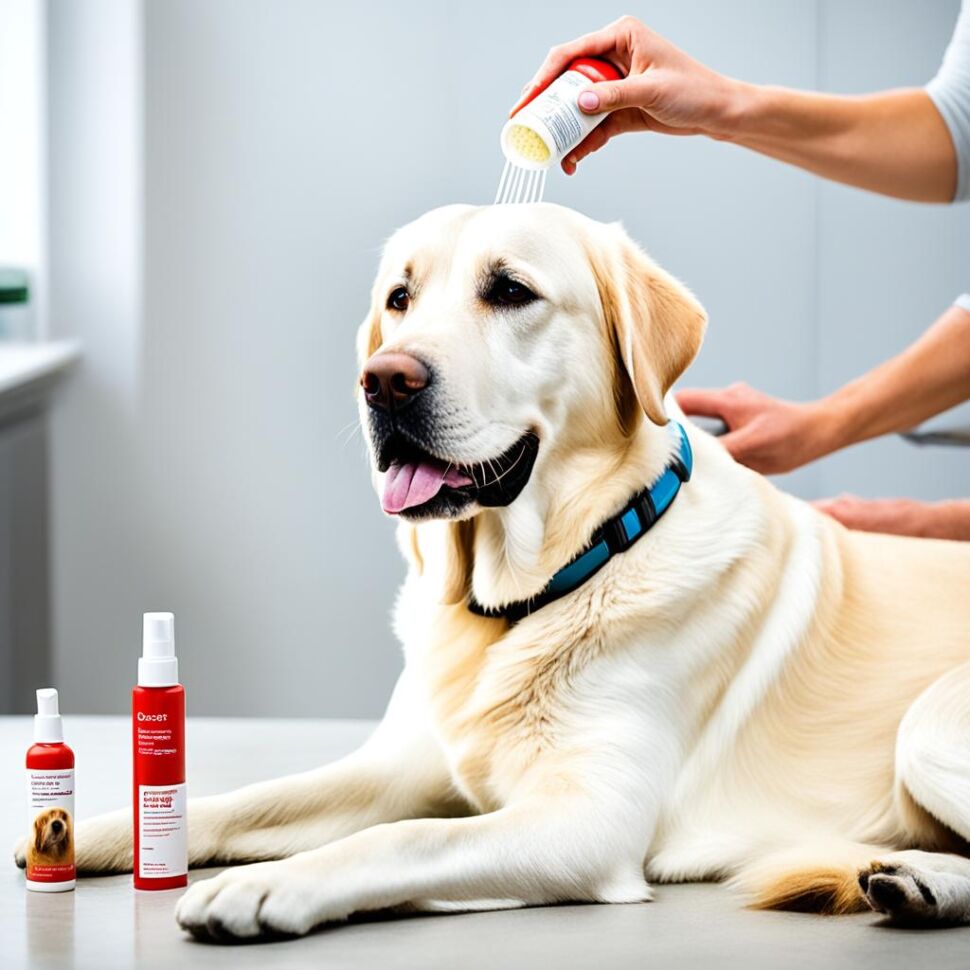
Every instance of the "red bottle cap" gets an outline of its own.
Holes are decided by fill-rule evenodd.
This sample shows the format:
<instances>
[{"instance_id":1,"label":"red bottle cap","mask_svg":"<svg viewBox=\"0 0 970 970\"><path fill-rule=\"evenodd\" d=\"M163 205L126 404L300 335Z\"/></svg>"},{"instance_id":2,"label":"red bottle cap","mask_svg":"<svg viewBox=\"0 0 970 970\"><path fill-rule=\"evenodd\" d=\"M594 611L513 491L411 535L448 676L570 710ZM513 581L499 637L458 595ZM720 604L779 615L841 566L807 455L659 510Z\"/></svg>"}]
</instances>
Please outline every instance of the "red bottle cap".
<instances>
[{"instance_id":1,"label":"red bottle cap","mask_svg":"<svg viewBox=\"0 0 970 970\"><path fill-rule=\"evenodd\" d=\"M590 81L595 83L618 80L622 78L620 71L610 62L604 59L589 57L582 57L573 60L568 66L567 70L574 70L586 76Z\"/></svg>"},{"instance_id":2,"label":"red bottle cap","mask_svg":"<svg viewBox=\"0 0 970 970\"><path fill-rule=\"evenodd\" d=\"M602 58L586 57L580 57L571 61L565 71L574 70L582 74L594 83L617 80L622 79L623 75L612 63ZM541 94L553 82L551 81L535 90L519 109L520 110Z\"/></svg>"}]
</instances>

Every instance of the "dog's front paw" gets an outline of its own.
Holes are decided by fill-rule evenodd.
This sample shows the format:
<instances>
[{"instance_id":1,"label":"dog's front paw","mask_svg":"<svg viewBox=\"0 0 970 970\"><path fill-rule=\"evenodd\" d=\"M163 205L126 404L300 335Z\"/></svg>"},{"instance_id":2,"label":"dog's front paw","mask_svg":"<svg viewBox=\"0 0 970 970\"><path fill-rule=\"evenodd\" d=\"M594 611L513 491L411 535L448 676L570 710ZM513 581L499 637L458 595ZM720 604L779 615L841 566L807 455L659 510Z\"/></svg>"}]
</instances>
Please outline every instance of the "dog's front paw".
<instances>
[{"instance_id":1,"label":"dog's front paw","mask_svg":"<svg viewBox=\"0 0 970 970\"><path fill-rule=\"evenodd\" d=\"M22 869L26 868L26 860L28 841L26 837L22 837L16 844L14 848L14 859L16 866Z\"/></svg>"},{"instance_id":2,"label":"dog's front paw","mask_svg":"<svg viewBox=\"0 0 970 970\"><path fill-rule=\"evenodd\" d=\"M893 923L945 923L970 921L970 878L959 873L943 871L935 871L931 868L905 862L874 862L859 873L859 886L872 909L889 917Z\"/></svg>"},{"instance_id":3,"label":"dog's front paw","mask_svg":"<svg viewBox=\"0 0 970 970\"><path fill-rule=\"evenodd\" d=\"M320 882L308 878L290 859L278 862L259 863L228 870L215 877L194 883L181 898L176 909L176 919L180 926L198 938L220 942L251 940L261 936L296 936L305 934L322 922L340 918L336 912L324 912L319 905Z\"/></svg>"}]
</instances>

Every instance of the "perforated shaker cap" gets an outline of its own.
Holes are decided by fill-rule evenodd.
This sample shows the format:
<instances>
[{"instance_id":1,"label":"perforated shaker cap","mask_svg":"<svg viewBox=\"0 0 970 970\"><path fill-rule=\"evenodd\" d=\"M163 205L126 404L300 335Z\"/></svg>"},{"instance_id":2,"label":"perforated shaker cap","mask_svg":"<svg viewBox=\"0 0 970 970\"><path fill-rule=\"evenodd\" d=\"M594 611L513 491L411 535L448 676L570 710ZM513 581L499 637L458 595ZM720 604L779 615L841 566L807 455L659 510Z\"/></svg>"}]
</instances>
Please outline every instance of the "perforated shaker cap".
<instances>
[{"instance_id":1,"label":"perforated shaker cap","mask_svg":"<svg viewBox=\"0 0 970 970\"><path fill-rule=\"evenodd\" d=\"M178 684L178 663L175 655L174 638L174 615L170 612L149 612L144 614L143 625L143 652L138 664L138 686L159 687L174 686Z\"/></svg>"}]
</instances>

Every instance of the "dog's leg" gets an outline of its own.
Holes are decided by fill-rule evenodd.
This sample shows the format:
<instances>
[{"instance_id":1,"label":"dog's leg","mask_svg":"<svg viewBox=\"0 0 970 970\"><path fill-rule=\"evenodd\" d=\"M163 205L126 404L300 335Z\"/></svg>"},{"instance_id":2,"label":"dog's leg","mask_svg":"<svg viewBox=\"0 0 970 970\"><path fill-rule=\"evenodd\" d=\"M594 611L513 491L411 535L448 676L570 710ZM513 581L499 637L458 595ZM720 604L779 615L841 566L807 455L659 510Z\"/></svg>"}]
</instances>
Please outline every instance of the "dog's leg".
<instances>
[{"instance_id":1,"label":"dog's leg","mask_svg":"<svg viewBox=\"0 0 970 970\"><path fill-rule=\"evenodd\" d=\"M904 716L898 732L896 754L896 802L910 838L919 844L952 847L964 852L970 839L970 664L961 665L937 680L916 699ZM970 860L953 853L914 851L898 852L877 860L860 870L859 882L869 905L876 911L886 913L894 922L949 923L970 923Z\"/></svg>"},{"instance_id":2,"label":"dog's leg","mask_svg":"<svg viewBox=\"0 0 970 970\"><path fill-rule=\"evenodd\" d=\"M194 867L282 858L324 844L378 823L416 817L456 814L464 808L454 794L441 751L428 730L420 707L411 695L406 675L402 675L382 724L362 749L331 765L297 775L251 785L229 793L190 800L188 807L189 864ZM123 810L80 822L75 832L77 872L84 874L132 871L131 811ZM26 845L20 844L14 854L18 864L24 866Z\"/></svg>"},{"instance_id":3,"label":"dog's leg","mask_svg":"<svg viewBox=\"0 0 970 970\"><path fill-rule=\"evenodd\" d=\"M953 833L970 843L970 664L965 664L950 671L930 685L912 704L902 719L897 736L895 773L897 805L914 841L926 845L925 816L912 812L910 800Z\"/></svg>"},{"instance_id":4,"label":"dog's leg","mask_svg":"<svg viewBox=\"0 0 970 970\"><path fill-rule=\"evenodd\" d=\"M645 840L641 822L611 814L612 806L591 804L582 797L558 790L543 798L533 797L486 815L459 819L419 819L377 826L327 846L280 861L227 870L215 878L193 884L180 901L176 913L179 924L197 936L218 939L252 938L264 934L304 934L317 925L344 919L353 913L435 901L470 908L497 908L515 900L528 905L570 900L631 903L651 898L642 867Z\"/></svg>"},{"instance_id":5,"label":"dog's leg","mask_svg":"<svg viewBox=\"0 0 970 970\"><path fill-rule=\"evenodd\" d=\"M889 848L834 841L826 844L800 846L753 861L736 876L733 883L750 893L754 905L765 908L800 909L823 912L853 912L872 908L898 922L970 923L970 859L954 853L911 850L893 852ZM896 806L906 842L963 852L970 838L970 663L950 671L931 685L910 707L899 726L896 751Z\"/></svg>"}]
</instances>

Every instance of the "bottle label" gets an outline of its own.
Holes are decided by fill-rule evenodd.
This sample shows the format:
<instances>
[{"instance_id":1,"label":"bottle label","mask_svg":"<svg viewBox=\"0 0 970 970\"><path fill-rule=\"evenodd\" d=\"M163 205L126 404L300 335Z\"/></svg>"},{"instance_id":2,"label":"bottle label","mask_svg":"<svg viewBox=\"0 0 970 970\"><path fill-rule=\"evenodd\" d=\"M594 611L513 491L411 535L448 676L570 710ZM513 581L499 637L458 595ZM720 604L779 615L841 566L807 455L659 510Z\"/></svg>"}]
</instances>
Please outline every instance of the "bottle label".
<instances>
[{"instance_id":1,"label":"bottle label","mask_svg":"<svg viewBox=\"0 0 970 970\"><path fill-rule=\"evenodd\" d=\"M31 882L55 883L73 880L75 875L74 812L74 769L27 770L29 830L26 879Z\"/></svg>"},{"instance_id":2,"label":"bottle label","mask_svg":"<svg viewBox=\"0 0 970 970\"><path fill-rule=\"evenodd\" d=\"M187 870L186 784L155 786L140 785L138 789L139 847L138 873L141 878L164 878L185 875Z\"/></svg>"},{"instance_id":3,"label":"bottle label","mask_svg":"<svg viewBox=\"0 0 970 970\"><path fill-rule=\"evenodd\" d=\"M521 110L523 120L530 115L544 127L551 137L556 147L557 156L560 160L569 150L577 145L605 117L605 113L587 115L579 109L577 101L579 92L590 85L590 79L576 70L568 70L558 78L541 94Z\"/></svg>"}]
</instances>

